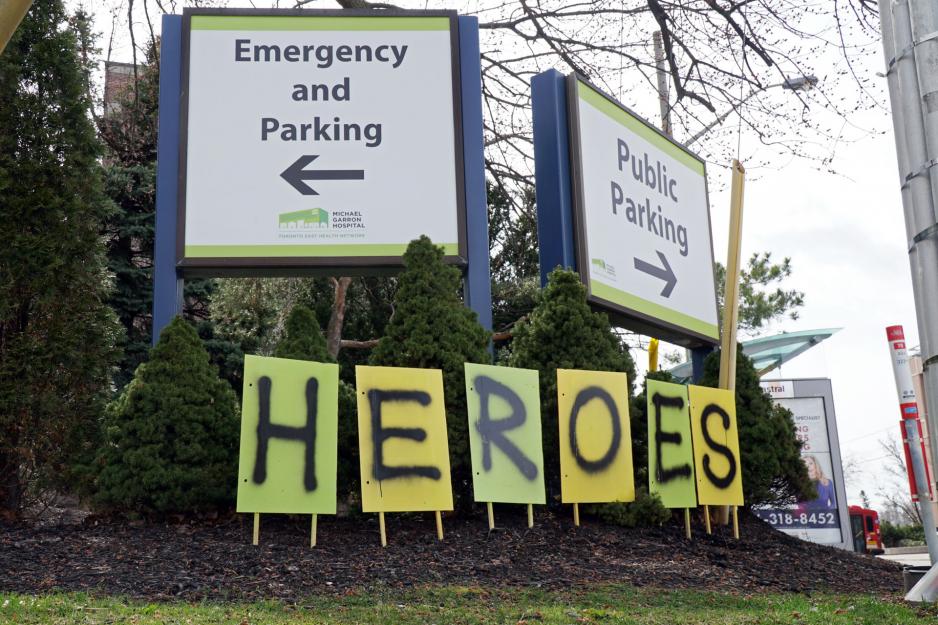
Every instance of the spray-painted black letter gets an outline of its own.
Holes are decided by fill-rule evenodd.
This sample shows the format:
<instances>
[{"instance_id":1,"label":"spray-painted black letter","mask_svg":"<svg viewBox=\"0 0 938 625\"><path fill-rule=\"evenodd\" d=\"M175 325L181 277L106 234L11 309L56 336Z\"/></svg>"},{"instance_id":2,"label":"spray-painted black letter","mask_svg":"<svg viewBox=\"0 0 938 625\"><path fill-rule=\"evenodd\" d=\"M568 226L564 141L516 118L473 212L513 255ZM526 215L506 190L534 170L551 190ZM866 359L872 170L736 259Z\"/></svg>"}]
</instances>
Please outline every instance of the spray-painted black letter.
<instances>
[{"instance_id":1,"label":"spray-painted black letter","mask_svg":"<svg viewBox=\"0 0 938 625\"><path fill-rule=\"evenodd\" d=\"M425 407L431 403L431 398L428 393L420 391L381 390L373 389L367 392L370 406L373 443L373 451L374 479L379 480L407 477L424 477L435 480L441 479L441 471L435 466L388 466L384 464L383 453L383 443L392 437L402 438L419 442L426 439L427 433L423 428L383 428L381 413L383 403L392 402L415 402Z\"/></svg>"},{"instance_id":2,"label":"spray-painted black letter","mask_svg":"<svg viewBox=\"0 0 938 625\"><path fill-rule=\"evenodd\" d=\"M317 425L318 380L314 378L308 379L305 389L306 409L306 424L300 427L279 425L271 423L270 407L271 379L263 375L258 381L259 407L259 418L257 428L257 437L258 441L253 476L254 483L261 484L266 480L268 447L270 438L277 438L302 442L305 446L305 456L303 481L306 491L315 491L317 487L317 480L315 472L315 449Z\"/></svg>"},{"instance_id":3,"label":"spray-painted black letter","mask_svg":"<svg viewBox=\"0 0 938 625\"><path fill-rule=\"evenodd\" d=\"M490 471L492 467L491 448L492 443L497 447L512 461L527 480L532 481L537 477L538 471L537 466L513 443L505 435L505 431L523 426L526 420L526 409L520 397L509 387L489 377L480 375L475 378L473 382L480 401L480 416L475 426L482 439L482 463L485 470ZM509 417L495 421L491 419L490 408L490 399L493 394L500 397L508 403L512 411Z\"/></svg>"},{"instance_id":4,"label":"spray-painted black letter","mask_svg":"<svg viewBox=\"0 0 938 625\"><path fill-rule=\"evenodd\" d=\"M662 431L662 407L667 407L682 410L684 406L684 400L681 396L667 397L655 392L651 398L655 409L655 448L656 454L655 475L658 483L665 484L677 478L689 478L691 474L691 467L688 463L670 468L664 468L662 459L663 445L668 444L681 445L682 437L680 432Z\"/></svg>"},{"instance_id":5,"label":"spray-painted black letter","mask_svg":"<svg viewBox=\"0 0 938 625\"><path fill-rule=\"evenodd\" d=\"M714 440L708 432L708 418L714 414L720 415L724 429L730 429L730 418L727 412L715 404L708 404L701 413L701 426L703 437L710 448L726 458L729 464L729 468L726 475L722 478L715 475L710 467L710 454L705 454L703 458L703 468L706 476L715 486L721 489L727 489L733 482L736 471L736 461L730 449Z\"/></svg>"},{"instance_id":6,"label":"spray-painted black letter","mask_svg":"<svg viewBox=\"0 0 938 625\"><path fill-rule=\"evenodd\" d=\"M581 390L576 397L573 405L569 422L569 437L572 453L578 465L588 473L598 473L608 468L612 463L617 455L621 443L622 435L619 413L612 397L603 388L590 386ZM597 460L588 460L583 457L579 449L577 437L577 420L580 410L592 399L599 399L607 406L612 422L612 435L609 448L605 454Z\"/></svg>"}]
</instances>

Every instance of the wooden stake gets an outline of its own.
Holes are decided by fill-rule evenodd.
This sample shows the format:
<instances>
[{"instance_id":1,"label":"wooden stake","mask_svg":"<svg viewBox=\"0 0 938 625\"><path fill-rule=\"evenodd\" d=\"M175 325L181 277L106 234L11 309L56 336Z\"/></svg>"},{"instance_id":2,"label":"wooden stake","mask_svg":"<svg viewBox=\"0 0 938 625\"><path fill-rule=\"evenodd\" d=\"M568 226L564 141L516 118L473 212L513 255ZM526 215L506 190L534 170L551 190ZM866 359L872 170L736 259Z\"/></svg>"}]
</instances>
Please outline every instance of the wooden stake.
<instances>
[{"instance_id":1,"label":"wooden stake","mask_svg":"<svg viewBox=\"0 0 938 625\"><path fill-rule=\"evenodd\" d=\"M527 504L528 528L532 528L534 524L533 508L533 504Z\"/></svg>"},{"instance_id":2,"label":"wooden stake","mask_svg":"<svg viewBox=\"0 0 938 625\"><path fill-rule=\"evenodd\" d=\"M735 391L737 339L739 288L745 176L745 170L741 163L734 159L732 163L731 201L727 260L725 279L725 296L723 318L723 333L721 339L721 356L719 378L719 388L731 391ZM717 511L717 521L724 526L729 523L729 506L718 506Z\"/></svg>"},{"instance_id":3,"label":"wooden stake","mask_svg":"<svg viewBox=\"0 0 938 625\"><path fill-rule=\"evenodd\" d=\"M318 516L315 512L312 516L311 526L310 547L315 549L317 542L317 520Z\"/></svg>"},{"instance_id":4,"label":"wooden stake","mask_svg":"<svg viewBox=\"0 0 938 625\"><path fill-rule=\"evenodd\" d=\"M734 538L738 540L740 537L739 531L738 510L738 506L732 506L733 526L733 532Z\"/></svg>"},{"instance_id":5,"label":"wooden stake","mask_svg":"<svg viewBox=\"0 0 938 625\"><path fill-rule=\"evenodd\" d=\"M259 543L260 514L261 513L256 512L254 514L252 545L257 546Z\"/></svg>"},{"instance_id":6,"label":"wooden stake","mask_svg":"<svg viewBox=\"0 0 938 625\"><path fill-rule=\"evenodd\" d=\"M492 502L487 502L486 504L488 520L489 531L493 531L495 527L493 506Z\"/></svg>"},{"instance_id":7,"label":"wooden stake","mask_svg":"<svg viewBox=\"0 0 938 625\"><path fill-rule=\"evenodd\" d=\"M436 526L438 539L439 541L443 541L444 539L442 520L441 511L435 511Z\"/></svg>"},{"instance_id":8,"label":"wooden stake","mask_svg":"<svg viewBox=\"0 0 938 625\"><path fill-rule=\"evenodd\" d=\"M379 524L381 544L382 548L387 546L387 542L384 512L379 512Z\"/></svg>"},{"instance_id":9,"label":"wooden stake","mask_svg":"<svg viewBox=\"0 0 938 625\"><path fill-rule=\"evenodd\" d=\"M687 539L691 539L692 535L691 528L691 517L689 508L685 508L685 512L684 516L685 522L685 531Z\"/></svg>"},{"instance_id":10,"label":"wooden stake","mask_svg":"<svg viewBox=\"0 0 938 625\"><path fill-rule=\"evenodd\" d=\"M574 503L573 506L573 513L574 523L576 527L580 527L580 521L578 503Z\"/></svg>"},{"instance_id":11,"label":"wooden stake","mask_svg":"<svg viewBox=\"0 0 938 625\"><path fill-rule=\"evenodd\" d=\"M711 526L709 505L704 505L705 528L708 535L712 534Z\"/></svg>"}]
</instances>

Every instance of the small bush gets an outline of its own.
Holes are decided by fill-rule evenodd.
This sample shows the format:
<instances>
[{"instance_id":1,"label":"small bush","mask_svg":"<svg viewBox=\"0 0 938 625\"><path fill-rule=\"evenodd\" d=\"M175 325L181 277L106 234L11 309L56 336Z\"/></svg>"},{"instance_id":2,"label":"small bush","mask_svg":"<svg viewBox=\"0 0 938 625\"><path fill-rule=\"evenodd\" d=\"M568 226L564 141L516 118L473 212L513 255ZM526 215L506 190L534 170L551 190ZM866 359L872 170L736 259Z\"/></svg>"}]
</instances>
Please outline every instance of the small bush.
<instances>
[{"instance_id":1,"label":"small bush","mask_svg":"<svg viewBox=\"0 0 938 625\"><path fill-rule=\"evenodd\" d=\"M925 539L924 530L922 525L906 525L902 526L893 524L887 521L883 521L880 525L880 532L884 547L894 547L920 545L925 544Z\"/></svg>"},{"instance_id":2,"label":"small bush","mask_svg":"<svg viewBox=\"0 0 938 625\"><path fill-rule=\"evenodd\" d=\"M670 510L664 507L657 494L649 494L647 488L637 483L635 501L626 503L620 502L591 506L587 511L594 514L606 522L615 525L632 528L642 526L661 525L671 519L672 515Z\"/></svg>"},{"instance_id":3,"label":"small bush","mask_svg":"<svg viewBox=\"0 0 938 625\"><path fill-rule=\"evenodd\" d=\"M511 366L540 370L543 444L548 493L555 502L559 493L559 456L557 391L556 372L557 368L624 372L628 375L630 396L636 375L634 364L628 351L619 339L605 314L593 312L586 299L586 289L575 272L558 268L550 274L548 284L528 318L516 326L508 360ZM670 518L670 513L661 503L658 497L649 495L645 486L647 456L642 448L646 437L643 418L636 419L630 415L636 500L629 503L613 503L590 506L587 510L607 522L628 527L643 525L659 525ZM636 403L630 399L630 412L636 409Z\"/></svg>"},{"instance_id":4,"label":"small bush","mask_svg":"<svg viewBox=\"0 0 938 625\"><path fill-rule=\"evenodd\" d=\"M220 378L196 332L188 323L177 317L163 331L157 344L150 352L148 361L138 367L133 378L119 398L109 405L105 417L105 443L96 460L98 471L95 500L97 506L126 513L155 514L196 512L230 507L233 503L237 477L239 417L234 393L227 382Z\"/></svg>"},{"instance_id":5,"label":"small bush","mask_svg":"<svg viewBox=\"0 0 938 625\"><path fill-rule=\"evenodd\" d=\"M403 257L405 268L399 278L399 286L394 298L393 315L386 328L386 333L374 350L369 361L369 365L442 369L449 449L456 506L462 509L468 508L472 501L471 473L464 371L464 363L490 363L491 359L488 349L489 335L478 322L476 314L465 306L459 297L460 273L457 268L445 264L443 250L432 243L425 235L410 243Z\"/></svg>"},{"instance_id":6,"label":"small bush","mask_svg":"<svg viewBox=\"0 0 938 625\"><path fill-rule=\"evenodd\" d=\"M766 505L783 505L797 501L809 500L817 496L814 486L808 475L806 466L801 457L801 442L797 439L792 415L790 411L772 402L771 398L759 385L759 376L751 359L743 353L742 347L738 345L735 383L736 405L745 505L749 506ZM706 358L702 386L718 387L721 352L715 351Z\"/></svg>"},{"instance_id":7,"label":"small bush","mask_svg":"<svg viewBox=\"0 0 938 625\"><path fill-rule=\"evenodd\" d=\"M353 386L340 380L338 392L338 453L337 484L339 499L347 499L349 495L357 492L359 476L359 455L357 431L357 411L355 390ZM306 305L298 304L291 311L287 319L284 335L273 351L273 357L333 364L336 360L328 354L327 345L315 314Z\"/></svg>"},{"instance_id":8,"label":"small bush","mask_svg":"<svg viewBox=\"0 0 938 625\"><path fill-rule=\"evenodd\" d=\"M526 320L518 323L515 327L508 364L514 367L540 370L540 393L542 409L542 429L545 471L549 498L554 499L560 494L559 437L556 372L557 368L623 372L627 373L631 389L635 379L634 363L611 326L605 314L593 312L586 299L586 289L575 272L558 268L551 272L548 284L540 296L537 304Z\"/></svg>"}]
</instances>

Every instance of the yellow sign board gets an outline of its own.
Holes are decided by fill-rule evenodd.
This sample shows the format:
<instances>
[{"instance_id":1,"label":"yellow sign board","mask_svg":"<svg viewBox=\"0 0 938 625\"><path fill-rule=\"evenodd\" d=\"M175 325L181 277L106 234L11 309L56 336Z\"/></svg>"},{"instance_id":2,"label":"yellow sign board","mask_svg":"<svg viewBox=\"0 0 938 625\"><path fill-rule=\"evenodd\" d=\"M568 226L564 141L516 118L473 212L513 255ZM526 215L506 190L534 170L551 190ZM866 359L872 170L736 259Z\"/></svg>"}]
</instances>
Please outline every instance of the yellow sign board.
<instances>
[{"instance_id":1,"label":"yellow sign board","mask_svg":"<svg viewBox=\"0 0 938 625\"><path fill-rule=\"evenodd\" d=\"M731 391L690 385L688 386L698 499L699 505L743 505L743 494L735 399L735 393Z\"/></svg>"},{"instance_id":2,"label":"yellow sign board","mask_svg":"<svg viewBox=\"0 0 938 625\"><path fill-rule=\"evenodd\" d=\"M356 374L362 501L363 512L437 511L453 509L453 505L442 372L434 369L356 366Z\"/></svg>"},{"instance_id":3,"label":"yellow sign board","mask_svg":"<svg viewBox=\"0 0 938 625\"><path fill-rule=\"evenodd\" d=\"M633 501L635 496L629 416L629 391L626 373L569 370L557 369L561 483L562 503L621 502Z\"/></svg>"}]
</instances>

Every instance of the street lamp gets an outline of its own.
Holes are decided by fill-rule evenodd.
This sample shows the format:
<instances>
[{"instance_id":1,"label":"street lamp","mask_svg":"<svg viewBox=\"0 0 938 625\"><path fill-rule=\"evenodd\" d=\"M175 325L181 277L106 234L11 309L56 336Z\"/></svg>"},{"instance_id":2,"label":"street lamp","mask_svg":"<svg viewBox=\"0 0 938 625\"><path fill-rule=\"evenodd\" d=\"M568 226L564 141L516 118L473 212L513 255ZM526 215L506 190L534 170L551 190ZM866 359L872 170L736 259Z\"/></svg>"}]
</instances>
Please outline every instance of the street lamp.
<instances>
[{"instance_id":1,"label":"street lamp","mask_svg":"<svg viewBox=\"0 0 938 625\"><path fill-rule=\"evenodd\" d=\"M752 97L757 94L772 88L780 87L787 90L796 91L808 91L815 87L819 81L814 75L805 75L797 77L786 78L783 82L767 86L763 89L751 92L741 101L738 106L742 105ZM711 123L684 143L685 146L689 146L698 140L724 121L737 108L733 107L724 112Z\"/></svg>"}]
</instances>

